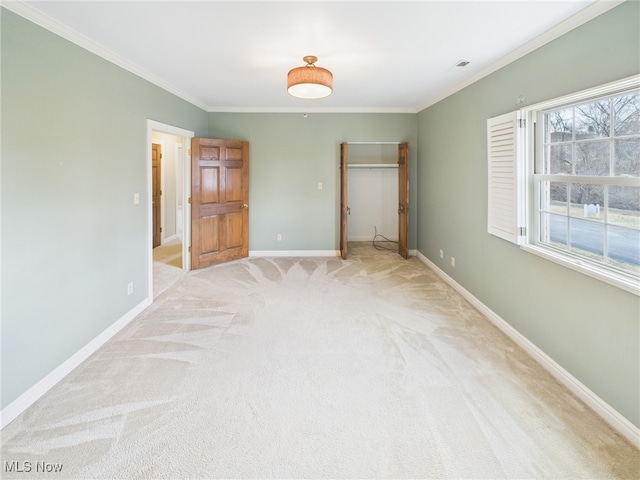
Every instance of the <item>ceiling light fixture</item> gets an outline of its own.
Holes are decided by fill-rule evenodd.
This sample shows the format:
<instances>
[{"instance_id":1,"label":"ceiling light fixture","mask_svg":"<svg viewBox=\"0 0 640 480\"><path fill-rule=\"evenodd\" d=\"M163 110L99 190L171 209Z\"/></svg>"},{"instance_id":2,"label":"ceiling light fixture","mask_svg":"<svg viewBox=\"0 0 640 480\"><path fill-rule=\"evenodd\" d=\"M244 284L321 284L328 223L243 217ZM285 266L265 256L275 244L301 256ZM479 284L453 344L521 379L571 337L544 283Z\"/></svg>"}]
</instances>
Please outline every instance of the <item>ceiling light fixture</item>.
<instances>
[{"instance_id":1,"label":"ceiling light fixture","mask_svg":"<svg viewBox=\"0 0 640 480\"><path fill-rule=\"evenodd\" d=\"M314 65L318 59L314 56L306 56L302 58L307 65L295 68L289 71L287 77L287 87L288 93L295 97L306 99L317 99L325 97L332 93L333 85L333 76L331 72L324 68Z\"/></svg>"}]
</instances>

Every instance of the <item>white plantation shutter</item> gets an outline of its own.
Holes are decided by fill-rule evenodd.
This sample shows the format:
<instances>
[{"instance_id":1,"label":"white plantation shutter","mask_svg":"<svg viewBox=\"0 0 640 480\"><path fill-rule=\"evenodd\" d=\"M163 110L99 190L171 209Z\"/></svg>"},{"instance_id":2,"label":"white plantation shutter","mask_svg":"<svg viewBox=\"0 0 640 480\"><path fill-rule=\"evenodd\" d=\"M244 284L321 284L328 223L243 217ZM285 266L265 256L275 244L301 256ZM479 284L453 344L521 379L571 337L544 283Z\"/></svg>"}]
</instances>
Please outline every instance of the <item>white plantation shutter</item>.
<instances>
[{"instance_id":1,"label":"white plantation shutter","mask_svg":"<svg viewBox=\"0 0 640 480\"><path fill-rule=\"evenodd\" d=\"M488 232L503 239L519 245L524 242L524 214L523 210L524 202L524 160L520 152L522 143L524 128L519 128L520 124L519 112L516 111L487 120L488 144Z\"/></svg>"}]
</instances>

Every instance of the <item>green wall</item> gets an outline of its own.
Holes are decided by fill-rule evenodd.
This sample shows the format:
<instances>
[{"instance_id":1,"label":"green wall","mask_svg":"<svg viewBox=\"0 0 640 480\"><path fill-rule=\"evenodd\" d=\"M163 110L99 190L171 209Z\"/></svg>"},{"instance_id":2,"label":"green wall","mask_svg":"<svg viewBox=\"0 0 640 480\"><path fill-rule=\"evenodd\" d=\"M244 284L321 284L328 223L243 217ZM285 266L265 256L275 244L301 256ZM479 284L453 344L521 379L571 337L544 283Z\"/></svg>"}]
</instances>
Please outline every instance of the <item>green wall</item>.
<instances>
[{"instance_id":1,"label":"green wall","mask_svg":"<svg viewBox=\"0 0 640 480\"><path fill-rule=\"evenodd\" d=\"M417 145L416 114L361 114L309 113L306 118L300 113L211 113L209 119L209 135L216 138L239 139L250 141L250 250L319 250L332 251L339 250L340 163L340 143L345 142L408 142L410 153L410 180L409 249L416 249L416 228L417 210L413 207L417 200ZM323 190L317 190L318 181L323 183ZM278 233L282 234L282 242L275 240Z\"/></svg>"},{"instance_id":2,"label":"green wall","mask_svg":"<svg viewBox=\"0 0 640 480\"><path fill-rule=\"evenodd\" d=\"M250 141L250 250L334 250L338 249L339 179L339 144L344 141L408 141L410 146L410 248L420 251L636 425L640 425L639 298L525 252L486 233L486 118L515 109L516 98L523 94L527 105L640 72L639 3L628 2L417 114L394 114L290 113L208 113L1 8L2 187L2 407L5 407L147 297L146 119L150 119L194 131L197 135ZM126 283L135 282L134 295L126 296ZM141 205L133 206L132 196L141 193ZM456 269L449 267L450 255L456 256ZM445 249L445 261L438 259L439 248Z\"/></svg>"},{"instance_id":3,"label":"green wall","mask_svg":"<svg viewBox=\"0 0 640 480\"><path fill-rule=\"evenodd\" d=\"M2 311L2 408L14 400L70 357L147 297L147 118L207 135L208 115L202 110L2 8L1 12L2 178ZM133 206L133 195L140 192L141 204ZM127 297L127 284L133 281L134 293Z\"/></svg>"},{"instance_id":4,"label":"green wall","mask_svg":"<svg viewBox=\"0 0 640 480\"><path fill-rule=\"evenodd\" d=\"M516 100L519 95L525 95L525 106L640 73L640 3L627 2L419 113L418 200L418 250L545 352L574 376L636 425L640 426L640 297L616 288L521 250L517 247L487 233L487 164L486 119L517 109ZM456 268L450 267L449 256L456 257ZM445 259L439 259L439 248L445 249Z\"/></svg>"}]
</instances>

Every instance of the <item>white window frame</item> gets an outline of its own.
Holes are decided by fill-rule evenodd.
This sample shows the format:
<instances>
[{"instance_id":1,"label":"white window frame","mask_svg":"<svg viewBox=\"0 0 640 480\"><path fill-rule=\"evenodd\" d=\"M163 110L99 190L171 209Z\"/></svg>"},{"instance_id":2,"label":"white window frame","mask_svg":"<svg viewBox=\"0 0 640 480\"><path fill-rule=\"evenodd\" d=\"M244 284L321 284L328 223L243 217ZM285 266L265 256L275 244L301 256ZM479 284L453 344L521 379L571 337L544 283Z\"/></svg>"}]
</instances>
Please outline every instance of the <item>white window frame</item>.
<instances>
[{"instance_id":1,"label":"white window frame","mask_svg":"<svg viewBox=\"0 0 640 480\"><path fill-rule=\"evenodd\" d=\"M636 75L624 79L548 101L525 107L520 110L520 118L526 119L525 134L521 138L524 143L521 157L516 160L525 176L524 188L519 189L519 201L524 204L526 229L527 233L520 245L523 250L610 284L640 296L640 277L593 262L589 262L586 258L542 244L537 241L539 230L539 216L537 211L538 193L537 188L539 183L533 176L542 181L546 179L558 179L555 175L535 174L536 151L535 134L538 112L544 111L623 92L635 88L640 88L640 75ZM565 175L562 180L574 183L591 183L592 177L582 177ZM640 177L620 179L625 185L640 186ZM600 183L609 183L605 176Z\"/></svg>"},{"instance_id":2,"label":"white window frame","mask_svg":"<svg viewBox=\"0 0 640 480\"><path fill-rule=\"evenodd\" d=\"M640 186L640 177L619 178L566 175L562 176L535 174L536 159L536 124L539 113L625 92L640 88L640 74L569 95L533 105L487 120L488 200L487 231L491 234L520 246L523 250L640 296L640 276L593 261L584 256L547 245L537 241L539 236L538 187L540 181L550 180L567 183L594 183L634 186Z\"/></svg>"}]
</instances>

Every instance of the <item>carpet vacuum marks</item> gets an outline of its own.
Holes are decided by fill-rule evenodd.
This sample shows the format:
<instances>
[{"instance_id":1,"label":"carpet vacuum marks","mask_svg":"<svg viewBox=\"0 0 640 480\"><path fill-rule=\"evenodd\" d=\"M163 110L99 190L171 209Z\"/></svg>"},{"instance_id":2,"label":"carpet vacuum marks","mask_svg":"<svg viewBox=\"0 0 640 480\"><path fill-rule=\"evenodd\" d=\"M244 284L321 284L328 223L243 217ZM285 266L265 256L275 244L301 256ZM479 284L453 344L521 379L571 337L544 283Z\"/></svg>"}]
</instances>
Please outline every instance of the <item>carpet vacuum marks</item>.
<instances>
[{"instance_id":1,"label":"carpet vacuum marks","mask_svg":"<svg viewBox=\"0 0 640 480\"><path fill-rule=\"evenodd\" d=\"M351 258L249 258L188 273L156 298L156 302L2 431L2 478L447 478L638 478L640 471L639 451L610 428L418 259L405 260L392 253L359 254L356 248Z\"/></svg>"}]
</instances>

